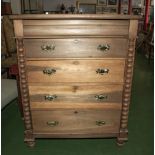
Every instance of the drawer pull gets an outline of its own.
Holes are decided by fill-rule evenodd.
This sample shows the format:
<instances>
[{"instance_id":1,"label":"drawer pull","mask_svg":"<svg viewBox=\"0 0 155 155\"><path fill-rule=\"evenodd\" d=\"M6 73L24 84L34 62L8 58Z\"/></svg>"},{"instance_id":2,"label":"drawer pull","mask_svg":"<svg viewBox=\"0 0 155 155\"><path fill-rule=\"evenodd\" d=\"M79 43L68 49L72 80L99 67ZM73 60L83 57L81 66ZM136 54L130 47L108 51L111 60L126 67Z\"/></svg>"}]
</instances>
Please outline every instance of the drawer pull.
<instances>
[{"instance_id":1,"label":"drawer pull","mask_svg":"<svg viewBox=\"0 0 155 155\"><path fill-rule=\"evenodd\" d=\"M46 100L52 101L57 98L57 96L55 95L46 95L45 97L45 101Z\"/></svg>"},{"instance_id":2,"label":"drawer pull","mask_svg":"<svg viewBox=\"0 0 155 155\"><path fill-rule=\"evenodd\" d=\"M56 72L56 70L52 68L45 68L44 70L43 68L43 73L49 75L55 74Z\"/></svg>"},{"instance_id":3,"label":"drawer pull","mask_svg":"<svg viewBox=\"0 0 155 155\"><path fill-rule=\"evenodd\" d=\"M106 124L106 122L104 121L98 120L100 121L96 121L96 125L98 126L102 126Z\"/></svg>"},{"instance_id":4,"label":"drawer pull","mask_svg":"<svg viewBox=\"0 0 155 155\"><path fill-rule=\"evenodd\" d=\"M105 68L104 70L104 68L100 68L96 70L96 73L101 75L108 74L109 73L109 69Z\"/></svg>"},{"instance_id":5,"label":"drawer pull","mask_svg":"<svg viewBox=\"0 0 155 155\"><path fill-rule=\"evenodd\" d=\"M60 123L57 121L48 121L47 124L48 126L53 127L58 125Z\"/></svg>"},{"instance_id":6,"label":"drawer pull","mask_svg":"<svg viewBox=\"0 0 155 155\"><path fill-rule=\"evenodd\" d=\"M106 51L110 50L110 45L109 44L105 44L101 45L101 44L96 48L102 51Z\"/></svg>"},{"instance_id":7,"label":"drawer pull","mask_svg":"<svg viewBox=\"0 0 155 155\"><path fill-rule=\"evenodd\" d=\"M54 50L55 49L55 45L53 44L51 45L42 45L41 47L42 51L46 51L49 52Z\"/></svg>"},{"instance_id":8,"label":"drawer pull","mask_svg":"<svg viewBox=\"0 0 155 155\"><path fill-rule=\"evenodd\" d=\"M99 100L103 100L107 99L107 96L102 94L98 95L97 96L96 94L95 99Z\"/></svg>"}]
</instances>

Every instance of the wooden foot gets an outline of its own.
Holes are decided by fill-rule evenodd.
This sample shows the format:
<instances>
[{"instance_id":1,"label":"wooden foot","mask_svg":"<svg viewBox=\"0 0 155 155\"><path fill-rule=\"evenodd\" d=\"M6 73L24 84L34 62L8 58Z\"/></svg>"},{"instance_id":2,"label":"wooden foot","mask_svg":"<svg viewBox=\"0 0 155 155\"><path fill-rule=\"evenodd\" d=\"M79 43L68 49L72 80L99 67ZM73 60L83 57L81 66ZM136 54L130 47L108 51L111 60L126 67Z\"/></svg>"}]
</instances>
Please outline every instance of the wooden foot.
<instances>
[{"instance_id":1,"label":"wooden foot","mask_svg":"<svg viewBox=\"0 0 155 155\"><path fill-rule=\"evenodd\" d=\"M35 138L34 138L32 130L26 130L25 133L25 137L24 142L27 143L28 146L30 147L34 147L35 145Z\"/></svg>"},{"instance_id":2,"label":"wooden foot","mask_svg":"<svg viewBox=\"0 0 155 155\"><path fill-rule=\"evenodd\" d=\"M30 141L26 142L29 147L34 147L35 145L35 141Z\"/></svg>"},{"instance_id":3,"label":"wooden foot","mask_svg":"<svg viewBox=\"0 0 155 155\"><path fill-rule=\"evenodd\" d=\"M128 142L128 130L126 129L121 129L119 134L117 138L117 145L119 146L123 146L124 145L127 140Z\"/></svg>"},{"instance_id":4,"label":"wooden foot","mask_svg":"<svg viewBox=\"0 0 155 155\"><path fill-rule=\"evenodd\" d=\"M124 140L120 140L118 137L116 141L118 146L122 146L126 143L125 142Z\"/></svg>"}]
</instances>

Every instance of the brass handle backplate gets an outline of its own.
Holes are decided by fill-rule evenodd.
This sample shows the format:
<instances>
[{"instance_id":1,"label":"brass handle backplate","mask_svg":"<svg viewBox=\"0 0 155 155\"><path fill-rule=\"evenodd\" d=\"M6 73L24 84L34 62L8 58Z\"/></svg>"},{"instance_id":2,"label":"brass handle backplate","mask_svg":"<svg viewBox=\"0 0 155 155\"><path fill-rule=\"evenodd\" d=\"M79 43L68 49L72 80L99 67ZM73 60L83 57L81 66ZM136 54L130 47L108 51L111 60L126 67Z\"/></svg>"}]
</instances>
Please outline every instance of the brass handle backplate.
<instances>
[{"instance_id":1,"label":"brass handle backplate","mask_svg":"<svg viewBox=\"0 0 155 155\"><path fill-rule=\"evenodd\" d=\"M58 125L60 123L57 121L48 121L47 124L48 126L53 127Z\"/></svg>"},{"instance_id":2,"label":"brass handle backplate","mask_svg":"<svg viewBox=\"0 0 155 155\"><path fill-rule=\"evenodd\" d=\"M110 50L110 45L108 44L102 44L101 46L101 44L96 48L102 51L106 51Z\"/></svg>"},{"instance_id":3,"label":"brass handle backplate","mask_svg":"<svg viewBox=\"0 0 155 155\"><path fill-rule=\"evenodd\" d=\"M41 46L41 50L44 51L50 52L56 49L55 48L56 46L54 44L50 45L49 44L45 44Z\"/></svg>"},{"instance_id":4,"label":"brass handle backplate","mask_svg":"<svg viewBox=\"0 0 155 155\"><path fill-rule=\"evenodd\" d=\"M105 68L100 68L96 70L96 73L101 75L108 74L109 73L109 69Z\"/></svg>"},{"instance_id":5,"label":"brass handle backplate","mask_svg":"<svg viewBox=\"0 0 155 155\"><path fill-rule=\"evenodd\" d=\"M52 101L58 97L55 95L45 95L45 100Z\"/></svg>"},{"instance_id":6,"label":"brass handle backplate","mask_svg":"<svg viewBox=\"0 0 155 155\"><path fill-rule=\"evenodd\" d=\"M95 98L95 99L99 100L103 100L107 99L107 96L102 94L98 94L100 95L96 95Z\"/></svg>"},{"instance_id":7,"label":"brass handle backplate","mask_svg":"<svg viewBox=\"0 0 155 155\"><path fill-rule=\"evenodd\" d=\"M50 68L45 68L44 70L43 68L43 73L48 75L52 75L52 74L56 73L56 69Z\"/></svg>"},{"instance_id":8,"label":"brass handle backplate","mask_svg":"<svg viewBox=\"0 0 155 155\"><path fill-rule=\"evenodd\" d=\"M98 126L102 126L106 124L106 122L104 121L98 120L100 121L96 121L96 125Z\"/></svg>"}]
</instances>

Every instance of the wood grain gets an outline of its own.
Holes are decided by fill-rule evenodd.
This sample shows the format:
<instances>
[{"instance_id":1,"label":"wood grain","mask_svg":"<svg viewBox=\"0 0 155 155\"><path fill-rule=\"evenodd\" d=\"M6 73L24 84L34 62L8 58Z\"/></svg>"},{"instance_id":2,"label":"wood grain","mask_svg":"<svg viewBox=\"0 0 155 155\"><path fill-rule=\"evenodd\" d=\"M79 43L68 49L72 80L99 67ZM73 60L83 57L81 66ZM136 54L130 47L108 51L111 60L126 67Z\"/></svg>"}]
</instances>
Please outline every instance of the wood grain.
<instances>
[{"instance_id":1,"label":"wood grain","mask_svg":"<svg viewBox=\"0 0 155 155\"><path fill-rule=\"evenodd\" d=\"M103 25L105 26L109 26L114 24L114 25L118 26L122 25L120 26L129 26L129 22L130 24L129 20L118 20L114 22L113 20L23 20L23 25L26 26L40 26L38 25L43 26L64 26L69 25L76 26L74 25L82 26L80 25L99 26Z\"/></svg>"},{"instance_id":2,"label":"wood grain","mask_svg":"<svg viewBox=\"0 0 155 155\"><path fill-rule=\"evenodd\" d=\"M58 60L54 61L27 61L28 78L28 82L123 82L124 80L123 76L124 74L124 69L125 61L123 60L76 60ZM43 74L43 70L47 68L52 68L56 70L56 73L51 75ZM96 70L100 68L109 69L109 72L103 75L98 74L97 75Z\"/></svg>"},{"instance_id":3,"label":"wood grain","mask_svg":"<svg viewBox=\"0 0 155 155\"><path fill-rule=\"evenodd\" d=\"M49 57L56 58L69 58L67 57L74 58L93 58L97 57L102 58L112 58L110 57L117 58L125 58L127 54L127 48L128 40L124 38L81 38L71 39L68 38L64 39L25 39L24 42L26 53L27 58L51 58ZM47 50L49 51L42 50L41 46L44 46L42 45L49 46L55 46L55 50ZM109 45L110 49L106 51L107 50L103 51L99 49L99 45Z\"/></svg>"},{"instance_id":4,"label":"wood grain","mask_svg":"<svg viewBox=\"0 0 155 155\"><path fill-rule=\"evenodd\" d=\"M116 35L120 36L123 35L128 35L128 26L114 25L108 25L106 26L102 25L98 26L88 25L77 25L55 26L51 26L47 25L43 26L36 25L36 26L31 25L29 26L24 26L24 36L51 36L51 37L55 35L60 36L70 36L74 35L74 36L78 35L85 36L85 35L89 36L93 35L94 36L98 35L99 36Z\"/></svg>"},{"instance_id":5,"label":"wood grain","mask_svg":"<svg viewBox=\"0 0 155 155\"><path fill-rule=\"evenodd\" d=\"M134 62L135 54L135 44L137 32L138 22L139 21L133 20L130 21L129 34L130 32L129 36L128 53L128 54L125 67L125 81L123 93L122 106L121 117L120 122L121 120L120 127L120 132L118 138L117 136L117 141L118 145L123 145L126 140L127 142L128 138L128 122L129 108L131 96L131 89L132 85L133 71Z\"/></svg>"},{"instance_id":6,"label":"wood grain","mask_svg":"<svg viewBox=\"0 0 155 155\"><path fill-rule=\"evenodd\" d=\"M32 102L30 103L31 109L32 110L38 110L40 111L45 110L60 109L70 109L74 108L78 109L82 108L83 109L91 109L93 110L95 108L106 109L110 109L112 108L117 109L121 109L122 107L122 102L119 103L115 102L105 102L101 104L101 103L96 104L91 102L89 103L88 101L87 103L83 102L84 103L76 102L73 103L71 102L66 103L62 102L53 102L52 104L49 102L42 101L44 102L38 101L40 102Z\"/></svg>"},{"instance_id":7,"label":"wood grain","mask_svg":"<svg viewBox=\"0 0 155 155\"><path fill-rule=\"evenodd\" d=\"M14 32L16 37L23 37L23 21L21 20L15 20L13 21L14 27Z\"/></svg>"},{"instance_id":8,"label":"wood grain","mask_svg":"<svg viewBox=\"0 0 155 155\"><path fill-rule=\"evenodd\" d=\"M24 114L25 130L25 142L30 146L34 146L35 138L85 138L117 137L118 144L122 145L127 138L128 129L127 128L131 92L135 47L135 43L137 32L138 19L140 19L140 16L125 15L113 15L79 14L69 15L71 14L60 14L41 15L14 15L9 18L14 19L15 35L17 42L18 62L20 78L20 89L22 96L22 102ZM110 49L106 52L102 52L96 48L101 44L106 44L110 45ZM40 46L48 44L56 46L51 52ZM100 101L94 97L98 95L104 95L108 97ZM48 100L47 95L57 95L52 101ZM96 72L99 69L106 69L103 75ZM49 68L53 70L53 74L49 75L50 71ZM54 123L51 127L49 124ZM102 121L100 125L98 121Z\"/></svg>"},{"instance_id":9,"label":"wood grain","mask_svg":"<svg viewBox=\"0 0 155 155\"><path fill-rule=\"evenodd\" d=\"M137 35L138 23L138 21L136 20L130 20L129 29L129 39L135 39Z\"/></svg>"},{"instance_id":10,"label":"wood grain","mask_svg":"<svg viewBox=\"0 0 155 155\"><path fill-rule=\"evenodd\" d=\"M71 134L80 133L87 133L97 134L107 132L117 132L119 131L119 127L120 121L119 122L120 114L120 110L112 109L108 110L100 109L89 110L77 109L79 110L73 109L69 109L71 110L61 110L41 111L32 111L33 125L33 129L34 133L58 133L62 134L65 133L73 133ZM58 125L54 126L52 126L46 125L48 124L46 123L51 121L58 121ZM100 126L96 125L96 121L103 121L106 123L105 124Z\"/></svg>"},{"instance_id":11,"label":"wood grain","mask_svg":"<svg viewBox=\"0 0 155 155\"><path fill-rule=\"evenodd\" d=\"M118 20L122 19L124 20L135 19L137 20L142 18L142 16L130 15L124 15L114 14L116 15L110 14L47 14L49 15L43 14L34 14L36 15L30 14L26 14L22 15L9 15L10 19L19 19L17 20L21 19L25 20L26 19L30 19L34 20L39 19L43 20L44 19L53 19L51 20L55 19L60 20L60 19L64 20L71 19L82 19L86 20L95 19L100 19L104 20L108 19L109 21L109 19Z\"/></svg>"},{"instance_id":12,"label":"wood grain","mask_svg":"<svg viewBox=\"0 0 155 155\"><path fill-rule=\"evenodd\" d=\"M134 62L135 52L135 39L129 39L129 43L128 56L126 63L125 76L125 82L123 92L122 106L121 117L120 122L121 120L120 127L120 133L117 139L118 143L118 144L122 145L124 142L128 140L128 122L129 108L131 96L131 89L132 85L133 71Z\"/></svg>"},{"instance_id":13,"label":"wood grain","mask_svg":"<svg viewBox=\"0 0 155 155\"><path fill-rule=\"evenodd\" d=\"M34 137L37 138L64 138L62 139L67 138L81 138L79 139L84 138L92 138L90 139L95 138L113 138L118 136L119 132L109 132L105 133L107 132L101 133L50 133L52 132L47 133L47 132L42 133L36 132L38 133L34 133Z\"/></svg>"},{"instance_id":14,"label":"wood grain","mask_svg":"<svg viewBox=\"0 0 155 155\"><path fill-rule=\"evenodd\" d=\"M123 85L99 85L101 86L95 85L97 86L89 85L83 85L81 86L77 85L69 86L65 85L59 86L47 86L41 85L43 86L29 86L30 101L33 102L39 102L44 104L40 106L44 106L47 102L47 104L51 104L56 103L54 104L65 103L73 103L71 104L79 103L88 104L86 103L99 104L103 104L106 102L112 102L121 103L122 99L122 95ZM45 96L50 96L48 95L54 95L58 97L54 98L56 99L50 100L45 99ZM101 99L100 99L98 98L102 96L105 98Z\"/></svg>"},{"instance_id":15,"label":"wood grain","mask_svg":"<svg viewBox=\"0 0 155 155\"><path fill-rule=\"evenodd\" d=\"M35 138L33 136L32 125L32 121L30 107L29 97L28 86L26 72L26 65L25 54L23 46L23 40L22 38L18 38L17 41L17 50L18 62L18 66L20 78L20 88L21 98L23 109L24 118L25 132L24 132L25 134L24 141L28 143L30 147L31 146L34 144Z\"/></svg>"}]
</instances>

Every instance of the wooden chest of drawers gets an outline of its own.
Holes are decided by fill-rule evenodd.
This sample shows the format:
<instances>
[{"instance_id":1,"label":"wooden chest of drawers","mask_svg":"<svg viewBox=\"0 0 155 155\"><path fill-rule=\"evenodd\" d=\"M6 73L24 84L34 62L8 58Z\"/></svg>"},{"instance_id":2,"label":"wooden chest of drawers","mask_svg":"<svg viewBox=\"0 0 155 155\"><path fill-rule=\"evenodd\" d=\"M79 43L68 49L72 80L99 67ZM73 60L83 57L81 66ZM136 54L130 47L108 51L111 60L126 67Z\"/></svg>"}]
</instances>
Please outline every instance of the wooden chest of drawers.
<instances>
[{"instance_id":1,"label":"wooden chest of drawers","mask_svg":"<svg viewBox=\"0 0 155 155\"><path fill-rule=\"evenodd\" d=\"M134 60L134 52L137 29L138 16L106 15L21 15L10 17L14 20L15 34L18 52L18 63L20 75L20 88L22 96L22 102L24 115L25 129L25 141L29 146L33 146L36 138L74 138L117 137L117 143L121 145L126 141L128 132L127 128L128 116Z\"/></svg>"}]
</instances>

